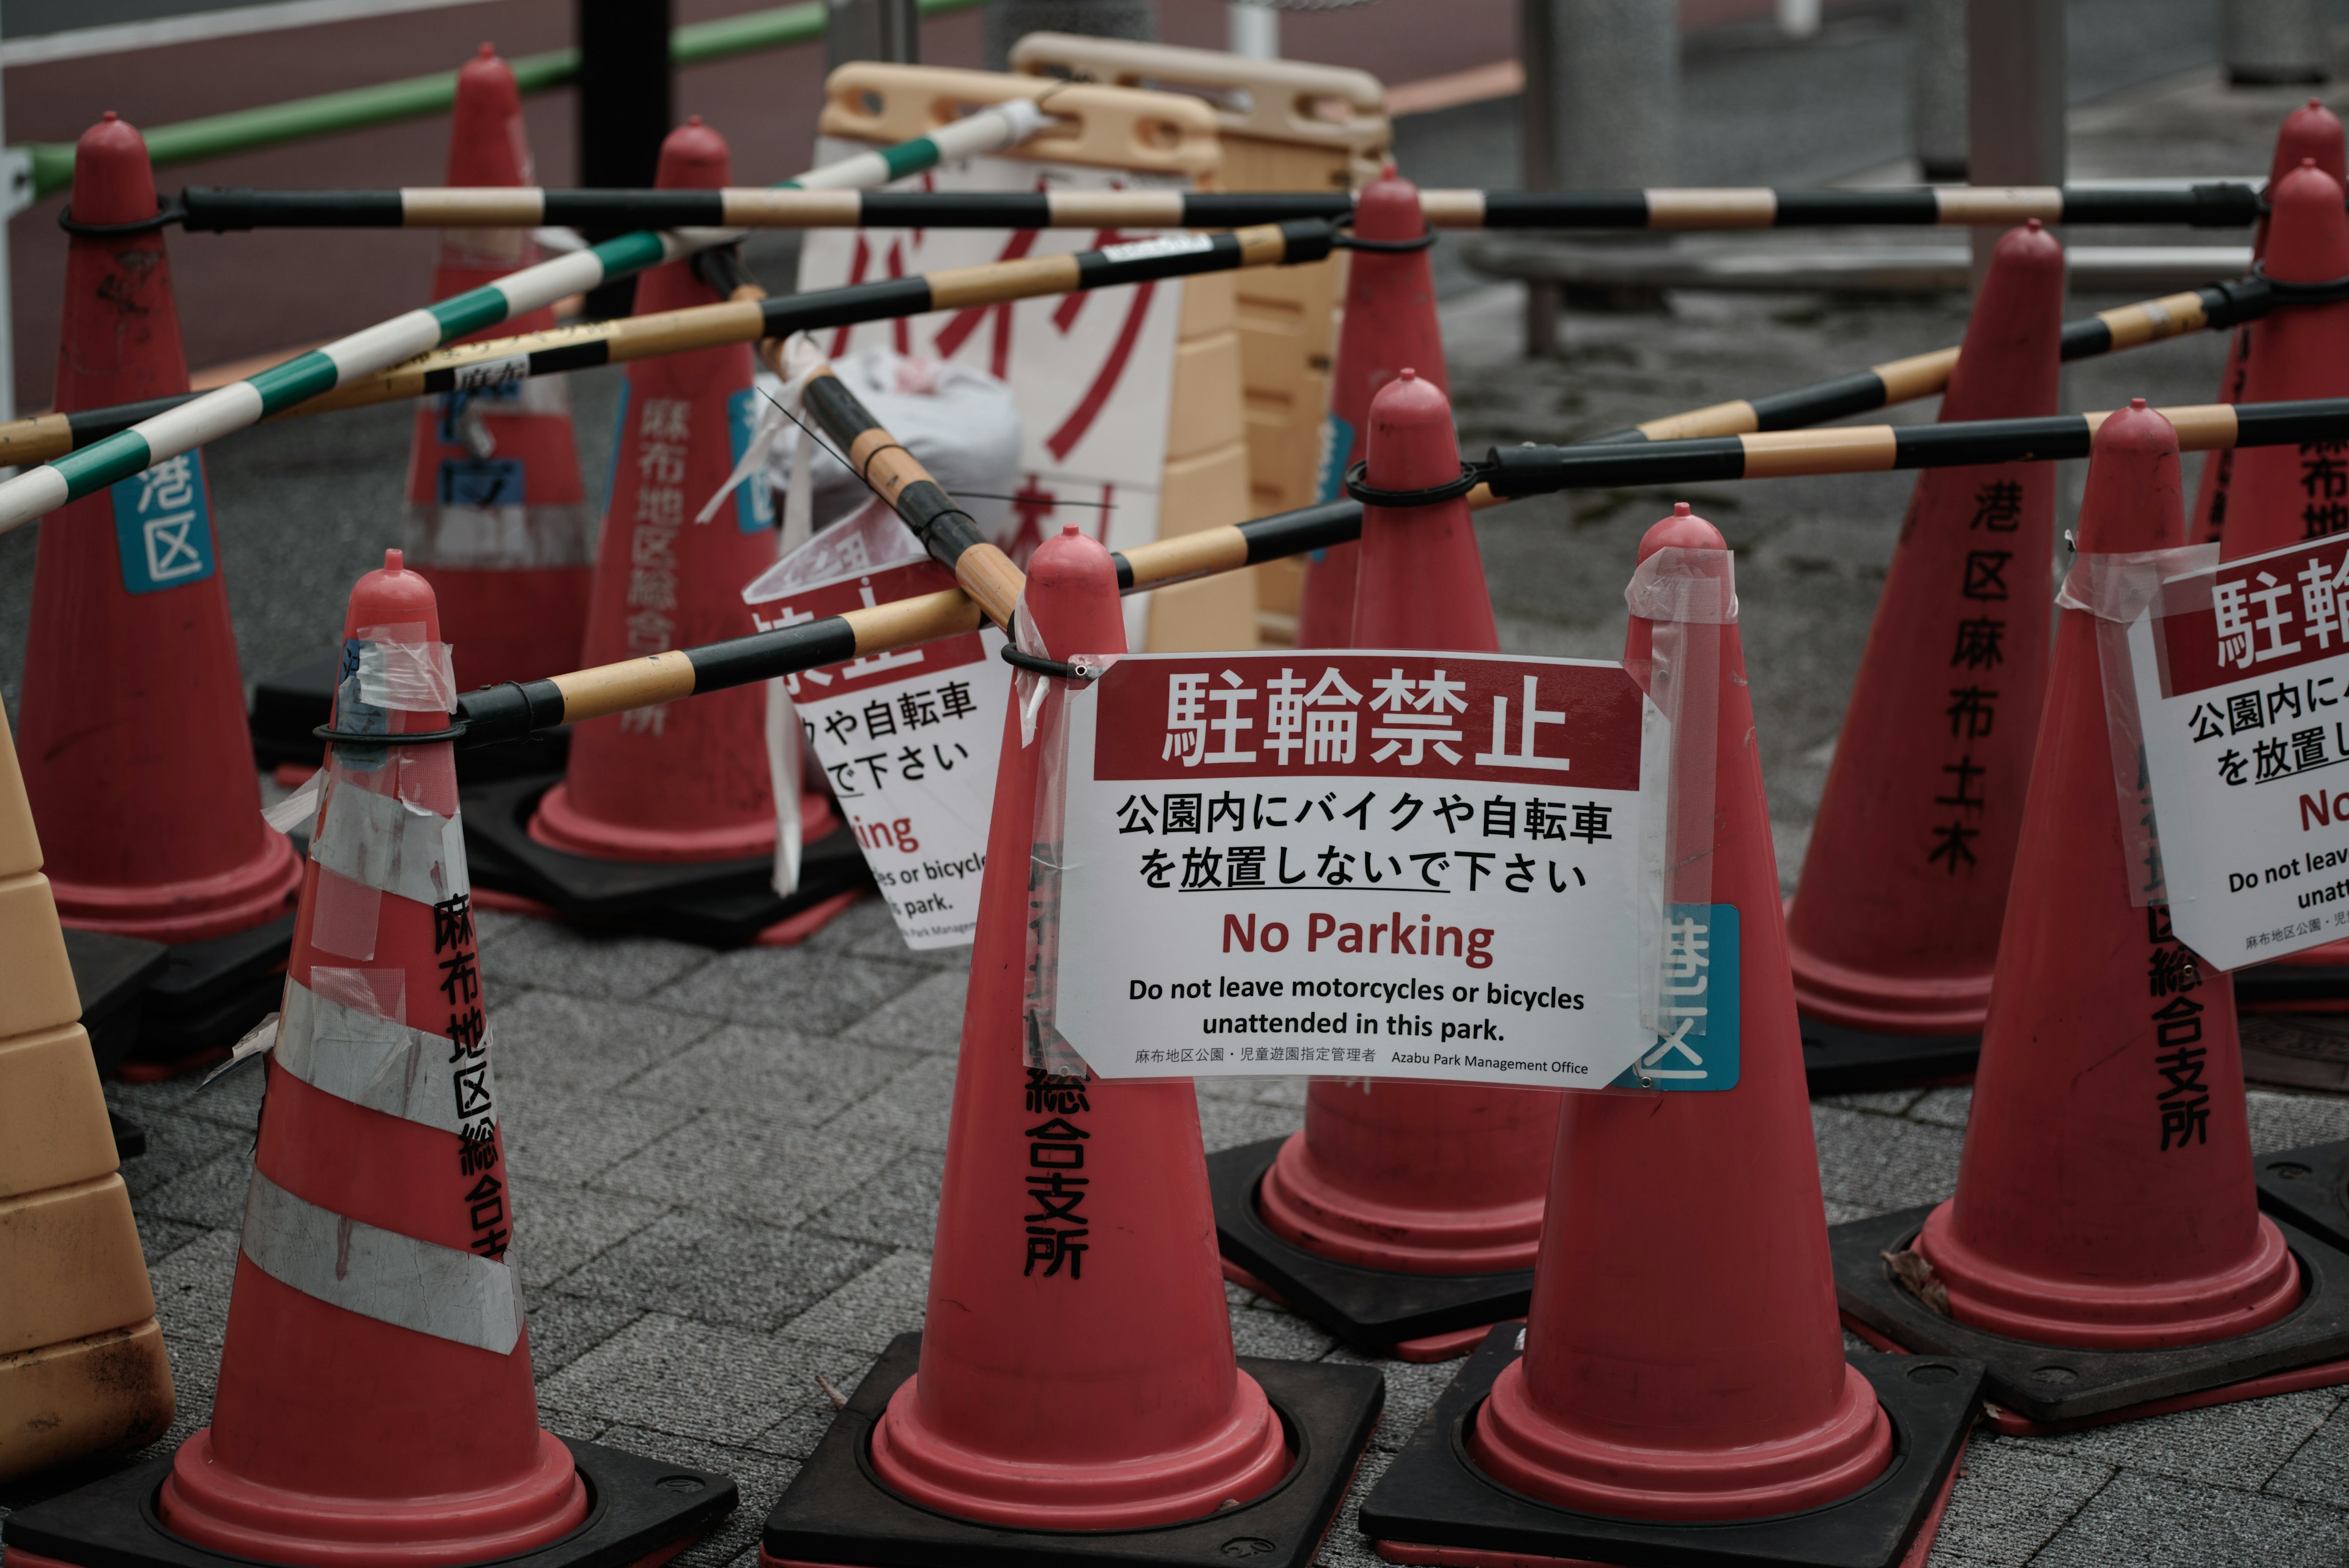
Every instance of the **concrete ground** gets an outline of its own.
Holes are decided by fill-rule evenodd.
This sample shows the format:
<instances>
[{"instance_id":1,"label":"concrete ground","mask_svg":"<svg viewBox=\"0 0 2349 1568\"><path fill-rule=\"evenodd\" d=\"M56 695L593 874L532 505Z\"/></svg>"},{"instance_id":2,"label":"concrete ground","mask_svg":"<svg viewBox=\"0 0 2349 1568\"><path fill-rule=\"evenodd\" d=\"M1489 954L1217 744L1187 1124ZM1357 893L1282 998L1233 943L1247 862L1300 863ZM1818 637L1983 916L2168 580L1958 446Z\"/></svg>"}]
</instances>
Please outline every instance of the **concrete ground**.
<instances>
[{"instance_id":1,"label":"concrete ground","mask_svg":"<svg viewBox=\"0 0 2349 1568\"><path fill-rule=\"evenodd\" d=\"M734 1474L743 1511L681 1562L747 1566L760 1521L831 1417L823 1383L850 1387L892 1334L920 1324L963 992L960 954L909 954L869 900L799 949L717 952L653 938L596 937L520 918L485 915L481 924L543 1416L557 1430ZM1884 475L1557 497L1486 514L1479 526L1506 647L1599 657L1620 648L1623 582L1639 531L1682 498L1721 525L1737 549L1744 633L1782 869L1796 867L1909 481ZM2335 1392L2313 1392L2047 1439L1975 1438L1932 1561L1936 1565L2039 1563L2333 1564L2349 1558L2349 1420ZM1578 434L1954 342L1964 324L1960 303L1674 296L1667 314L1572 317L1560 359L1531 367L1515 358L1515 296L1490 288L1454 298L1445 321L1464 445ZM222 444L212 458L248 678L326 647L348 583L388 535L407 421L385 411L273 428ZM214 1085L111 1086L113 1103L149 1130L151 1152L127 1167L181 1396L174 1443L207 1417L249 1161L258 1082L249 1068ZM1822 1100L1812 1110L1829 1221L1936 1200L1952 1189L1970 1095L1947 1088ZM2075 113L2077 171L2211 174L2258 167L2290 94L2228 94L2197 76ZM2202 337L2074 367L2065 379L2069 407L2208 400L2222 346ZM1206 1082L1199 1092L1204 1137L1211 1149L1280 1134L1299 1125L1301 1083ZM2349 1136L2349 1100L2254 1092L2249 1105L2257 1149ZM1453 1369L1383 1362L1390 1403L1354 1496L1371 1484ZM1232 1291L1232 1325L1242 1352L1307 1358L1334 1355L1330 1339L1271 1304ZM30 531L0 544L0 649L15 670ZM577 389L590 472L600 470L610 384L584 379ZM1370 1564L1349 1508L1323 1550L1326 1564ZM2081 471L2070 466L2061 505L2076 508Z\"/></svg>"}]
</instances>

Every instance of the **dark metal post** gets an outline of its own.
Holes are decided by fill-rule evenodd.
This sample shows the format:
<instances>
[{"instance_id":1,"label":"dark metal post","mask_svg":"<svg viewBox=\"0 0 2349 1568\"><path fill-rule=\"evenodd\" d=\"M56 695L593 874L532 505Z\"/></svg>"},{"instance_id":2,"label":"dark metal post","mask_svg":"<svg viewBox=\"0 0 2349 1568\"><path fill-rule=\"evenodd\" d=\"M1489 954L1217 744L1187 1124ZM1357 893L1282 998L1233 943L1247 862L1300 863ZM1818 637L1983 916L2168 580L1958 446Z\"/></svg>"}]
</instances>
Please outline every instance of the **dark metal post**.
<instances>
[{"instance_id":1,"label":"dark metal post","mask_svg":"<svg viewBox=\"0 0 2349 1568\"><path fill-rule=\"evenodd\" d=\"M673 123L673 75L669 57L671 0L575 0L575 34L581 56L577 105L580 184L588 188L643 188L654 185L661 141ZM592 317L626 315L634 296L633 278L599 287L589 298L586 310ZM609 238L621 230L590 232L590 240Z\"/></svg>"}]
</instances>

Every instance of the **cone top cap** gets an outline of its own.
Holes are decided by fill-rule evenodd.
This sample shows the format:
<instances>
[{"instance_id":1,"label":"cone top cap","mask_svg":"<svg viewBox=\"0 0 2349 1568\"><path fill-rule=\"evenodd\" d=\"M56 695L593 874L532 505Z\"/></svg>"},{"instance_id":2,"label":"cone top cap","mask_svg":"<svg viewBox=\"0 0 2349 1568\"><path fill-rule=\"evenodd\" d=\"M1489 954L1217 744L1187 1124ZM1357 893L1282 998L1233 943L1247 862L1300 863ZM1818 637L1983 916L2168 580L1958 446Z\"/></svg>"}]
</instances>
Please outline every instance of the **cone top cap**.
<instances>
[{"instance_id":1,"label":"cone top cap","mask_svg":"<svg viewBox=\"0 0 2349 1568\"><path fill-rule=\"evenodd\" d=\"M460 67L451 117L450 148L446 167L449 183L459 186L509 187L529 183L530 161L517 82L508 63L497 56L493 43L483 42L475 57Z\"/></svg>"},{"instance_id":2,"label":"cone top cap","mask_svg":"<svg viewBox=\"0 0 2349 1568\"><path fill-rule=\"evenodd\" d=\"M113 110L108 110L78 141L69 210L76 222L100 224L132 223L154 216L159 210L152 172L142 135ZM82 236L75 236L74 244L85 243Z\"/></svg>"},{"instance_id":3,"label":"cone top cap","mask_svg":"<svg viewBox=\"0 0 2349 1568\"><path fill-rule=\"evenodd\" d=\"M2185 533L2178 436L2168 419L2139 397L2105 419L2095 433L2075 544L2081 555L2133 553L2168 547L2184 543Z\"/></svg>"},{"instance_id":4,"label":"cone top cap","mask_svg":"<svg viewBox=\"0 0 2349 1568\"><path fill-rule=\"evenodd\" d=\"M1414 369L1404 368L1372 396L1365 438L1366 480L1377 488L1409 491L1428 489L1457 481L1461 473L1457 438L1447 397L1435 383L1420 376Z\"/></svg>"},{"instance_id":5,"label":"cone top cap","mask_svg":"<svg viewBox=\"0 0 2349 1568\"><path fill-rule=\"evenodd\" d=\"M2272 188L2308 159L2338 180L2349 180L2349 146L2345 146L2343 122L2317 99L2313 98L2287 116L2279 132L2271 168L2270 183Z\"/></svg>"},{"instance_id":6,"label":"cone top cap","mask_svg":"<svg viewBox=\"0 0 2349 1568\"><path fill-rule=\"evenodd\" d=\"M344 632L345 638L354 638L368 628L421 626L422 631L405 634L403 639L423 642L440 641L436 597L428 580L419 573L405 569L403 553L398 549L387 549L383 566L362 576L355 587L349 603Z\"/></svg>"},{"instance_id":7,"label":"cone top cap","mask_svg":"<svg viewBox=\"0 0 2349 1568\"><path fill-rule=\"evenodd\" d=\"M1726 550L1726 541L1718 529L1708 521L1693 514L1688 503L1676 503L1672 514L1655 523L1642 536L1635 560L1644 561L1660 550L1668 547L1714 550Z\"/></svg>"},{"instance_id":8,"label":"cone top cap","mask_svg":"<svg viewBox=\"0 0 2349 1568\"><path fill-rule=\"evenodd\" d=\"M2034 218L2004 233L1994 246L1992 260L1992 274L1984 279L1985 293L1993 286L1990 278L1999 270L2060 274L2064 265L2064 247L2039 220Z\"/></svg>"},{"instance_id":9,"label":"cone top cap","mask_svg":"<svg viewBox=\"0 0 2349 1568\"><path fill-rule=\"evenodd\" d=\"M519 91L510 65L498 56L493 43L486 40L480 45L475 57L466 61L458 70L458 114L465 113L468 99L477 97L486 100L472 107L510 114L519 112Z\"/></svg>"},{"instance_id":10,"label":"cone top cap","mask_svg":"<svg viewBox=\"0 0 2349 1568\"><path fill-rule=\"evenodd\" d=\"M2344 213L2343 183L2311 159L2305 159L2271 189L2270 225L2264 264L2269 275L2286 283L2313 284L2330 282L2349 274L2349 213Z\"/></svg>"},{"instance_id":11,"label":"cone top cap","mask_svg":"<svg viewBox=\"0 0 2349 1568\"><path fill-rule=\"evenodd\" d=\"M1390 163L1378 178L1363 188L1357 197L1352 225L1355 234L1365 239L1393 241L1417 239L1426 231L1417 187L1395 172L1394 166Z\"/></svg>"},{"instance_id":12,"label":"cone top cap","mask_svg":"<svg viewBox=\"0 0 2349 1568\"><path fill-rule=\"evenodd\" d=\"M661 146L657 185L664 189L720 189L730 183L730 152L725 139L696 115L667 134Z\"/></svg>"},{"instance_id":13,"label":"cone top cap","mask_svg":"<svg viewBox=\"0 0 2349 1568\"><path fill-rule=\"evenodd\" d=\"M1071 587L1084 587L1098 592L1102 582L1112 596L1116 594L1116 570L1112 556L1102 544L1084 534L1075 524L1069 524L1057 535L1042 542L1031 556L1027 572L1031 587L1057 593Z\"/></svg>"}]
</instances>

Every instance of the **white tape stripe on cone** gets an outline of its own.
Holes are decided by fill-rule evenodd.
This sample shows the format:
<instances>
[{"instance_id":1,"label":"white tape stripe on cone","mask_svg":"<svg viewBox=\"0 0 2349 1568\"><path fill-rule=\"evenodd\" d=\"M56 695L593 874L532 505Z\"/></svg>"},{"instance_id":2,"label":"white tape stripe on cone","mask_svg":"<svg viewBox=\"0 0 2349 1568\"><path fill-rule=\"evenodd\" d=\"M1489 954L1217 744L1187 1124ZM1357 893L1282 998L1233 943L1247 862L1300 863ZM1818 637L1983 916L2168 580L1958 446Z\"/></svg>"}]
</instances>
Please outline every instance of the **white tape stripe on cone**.
<instances>
[{"instance_id":1,"label":"white tape stripe on cone","mask_svg":"<svg viewBox=\"0 0 2349 1568\"><path fill-rule=\"evenodd\" d=\"M477 1106L495 1103L487 1035L476 1054L453 1063L450 1039L366 1012L319 994L288 978L274 1055L281 1067L315 1088L353 1104L455 1135L471 1119L460 1114L460 1102Z\"/></svg>"},{"instance_id":2,"label":"white tape stripe on cone","mask_svg":"<svg viewBox=\"0 0 2349 1568\"><path fill-rule=\"evenodd\" d=\"M267 1275L307 1296L372 1319L503 1355L512 1353L523 1331L523 1307L510 1251L504 1262L398 1234L333 1213L275 1185L256 1167L253 1172L242 1239L242 1252Z\"/></svg>"},{"instance_id":3,"label":"white tape stripe on cone","mask_svg":"<svg viewBox=\"0 0 2349 1568\"><path fill-rule=\"evenodd\" d=\"M337 777L329 786L319 828L311 844L310 857L344 878L420 903L434 904L471 891L462 846L461 818L439 815Z\"/></svg>"}]
</instances>

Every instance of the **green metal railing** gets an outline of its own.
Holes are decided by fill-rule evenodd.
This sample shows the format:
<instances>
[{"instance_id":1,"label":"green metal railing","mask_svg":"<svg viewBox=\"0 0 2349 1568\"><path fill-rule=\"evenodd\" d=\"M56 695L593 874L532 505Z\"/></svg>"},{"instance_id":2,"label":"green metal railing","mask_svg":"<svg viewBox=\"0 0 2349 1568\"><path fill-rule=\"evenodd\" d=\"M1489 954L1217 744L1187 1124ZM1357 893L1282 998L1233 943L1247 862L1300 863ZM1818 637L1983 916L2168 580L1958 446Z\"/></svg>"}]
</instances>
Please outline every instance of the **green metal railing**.
<instances>
[{"instance_id":1,"label":"green metal railing","mask_svg":"<svg viewBox=\"0 0 2349 1568\"><path fill-rule=\"evenodd\" d=\"M143 129L151 161L158 168L447 112L453 102L456 71L446 71ZM671 35L671 61L678 68L821 40L827 9L822 0L809 1L678 27ZM579 74L579 51L570 47L510 61L521 92L525 96L571 85ZM29 156L35 199L70 186L76 146L69 142L31 142L8 151ZM917 0L923 16L943 15L983 4L986 0Z\"/></svg>"}]
</instances>

